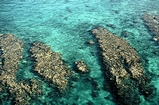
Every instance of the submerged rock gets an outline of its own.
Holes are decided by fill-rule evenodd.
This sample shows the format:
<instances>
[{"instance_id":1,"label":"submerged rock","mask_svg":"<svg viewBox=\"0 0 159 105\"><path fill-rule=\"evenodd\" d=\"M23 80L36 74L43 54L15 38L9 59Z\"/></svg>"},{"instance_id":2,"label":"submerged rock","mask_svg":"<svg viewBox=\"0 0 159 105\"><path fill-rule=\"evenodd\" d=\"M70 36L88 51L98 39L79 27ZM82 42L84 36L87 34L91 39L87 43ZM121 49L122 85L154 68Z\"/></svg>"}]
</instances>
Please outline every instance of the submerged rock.
<instances>
[{"instance_id":1,"label":"submerged rock","mask_svg":"<svg viewBox=\"0 0 159 105\"><path fill-rule=\"evenodd\" d=\"M86 63L85 65L85 62L81 60L76 62L75 63L76 67L79 72L85 73L90 71L89 67L88 67Z\"/></svg>"},{"instance_id":2,"label":"submerged rock","mask_svg":"<svg viewBox=\"0 0 159 105\"><path fill-rule=\"evenodd\" d=\"M143 18L143 19L145 23L145 24L153 34L152 35L153 38L151 38L155 41L159 42L159 16L154 15L150 13L145 13L142 18Z\"/></svg>"},{"instance_id":3,"label":"submerged rock","mask_svg":"<svg viewBox=\"0 0 159 105\"><path fill-rule=\"evenodd\" d=\"M35 42L34 44L33 42L33 45L30 50L32 54L32 56L35 60L35 66L34 71L35 71L46 80L50 82L52 85L52 86L56 87L61 91L65 90L67 86L68 82L68 79L71 74L71 72L65 64L64 66L60 53L54 52L52 51L50 47L44 44L39 42Z\"/></svg>"},{"instance_id":4,"label":"submerged rock","mask_svg":"<svg viewBox=\"0 0 159 105\"><path fill-rule=\"evenodd\" d=\"M94 41L92 40L91 39L88 43L92 45L94 44Z\"/></svg>"},{"instance_id":5,"label":"submerged rock","mask_svg":"<svg viewBox=\"0 0 159 105\"><path fill-rule=\"evenodd\" d=\"M113 93L117 101L119 101L120 104L133 105L139 105L139 104L141 101L140 96L140 92L146 97L151 95L153 94L155 90L153 86L150 86L150 81L148 77L144 74L144 70L142 66L141 65L141 60L138 55L134 48L132 48L128 42L123 39L118 37L119 36L114 35L107 30L101 27L96 28L98 29L93 29L92 32L92 34L94 34L98 41L101 51L104 65L105 65L104 70L105 73L107 78L106 79L110 81L110 85Z\"/></svg>"}]
</instances>

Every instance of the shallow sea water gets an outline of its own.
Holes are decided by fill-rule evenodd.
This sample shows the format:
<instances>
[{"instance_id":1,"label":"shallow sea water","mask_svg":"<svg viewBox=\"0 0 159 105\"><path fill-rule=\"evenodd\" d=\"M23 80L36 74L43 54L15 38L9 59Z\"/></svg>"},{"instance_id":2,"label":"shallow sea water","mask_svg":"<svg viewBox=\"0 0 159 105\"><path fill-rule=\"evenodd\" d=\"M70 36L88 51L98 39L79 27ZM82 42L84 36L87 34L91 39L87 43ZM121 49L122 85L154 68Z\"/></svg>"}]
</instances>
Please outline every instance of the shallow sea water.
<instances>
[{"instance_id":1,"label":"shallow sea water","mask_svg":"<svg viewBox=\"0 0 159 105\"><path fill-rule=\"evenodd\" d=\"M60 97L56 97L50 87L44 84L45 94L41 97L38 98L42 101L31 100L34 105L40 104L53 105L118 105L113 100L111 93L107 90L104 89L104 78L103 73L101 69L101 62L99 59L97 47L94 45L89 45L87 42L93 39L93 37L90 33L90 30L98 26L102 26L106 28L115 34L127 40L138 52L144 63L143 65L146 71L148 71L152 77L152 83L156 88L159 96L159 59L159 54L154 54L154 52L159 52L159 45L151 40L151 34L146 27L143 22L141 18L143 14L147 12L158 13L159 11L159 0L140 0L142 1L134 0L69 0L0 0L0 33L11 33L15 35L19 38L23 40L25 44L24 46L25 50L23 55L24 57L19 65L19 74L17 74L17 78L21 79L32 78L35 76L32 72L32 65L30 60L28 60L28 55L27 51L30 47L30 43L35 41L39 41L43 42L51 47L53 51L61 53L63 59L69 68L73 70L72 66L74 62L80 60L84 60L88 65L92 69L90 73L86 75L82 75L78 73L74 74L80 79L72 81L72 87L67 93ZM159 105L159 97L156 96L151 103L145 100L140 105ZM98 83L100 89L95 91L91 81ZM129 34L126 38L121 34L126 30ZM95 94L94 98L92 94Z\"/></svg>"}]
</instances>

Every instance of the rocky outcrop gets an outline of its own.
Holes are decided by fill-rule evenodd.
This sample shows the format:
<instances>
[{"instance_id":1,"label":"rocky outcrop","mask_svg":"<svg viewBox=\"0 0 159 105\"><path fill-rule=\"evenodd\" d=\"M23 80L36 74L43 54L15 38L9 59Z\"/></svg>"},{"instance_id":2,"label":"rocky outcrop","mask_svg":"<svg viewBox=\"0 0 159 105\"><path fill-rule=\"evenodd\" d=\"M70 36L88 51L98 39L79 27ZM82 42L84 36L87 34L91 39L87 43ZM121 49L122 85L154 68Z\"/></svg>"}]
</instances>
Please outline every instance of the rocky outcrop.
<instances>
[{"instance_id":1,"label":"rocky outcrop","mask_svg":"<svg viewBox=\"0 0 159 105\"><path fill-rule=\"evenodd\" d=\"M78 71L82 73L86 73L90 71L90 69L84 61L80 60L80 61L75 62L76 67L77 71Z\"/></svg>"},{"instance_id":2,"label":"rocky outcrop","mask_svg":"<svg viewBox=\"0 0 159 105\"><path fill-rule=\"evenodd\" d=\"M145 24L149 29L152 33L151 35L152 35L154 41L158 42L159 44L159 15L157 16L158 15L154 15L150 13L145 13L142 18L144 20Z\"/></svg>"},{"instance_id":3,"label":"rocky outcrop","mask_svg":"<svg viewBox=\"0 0 159 105\"><path fill-rule=\"evenodd\" d=\"M1 100L3 100L10 101L5 99L5 98L10 99L12 99L13 102L12 103L16 105L28 105L29 103L30 97L34 97L34 98L38 96L38 94L41 94L42 90L41 92L40 82L37 81L33 79L30 80L29 84L25 83L22 81L17 82L16 78L16 74L18 69L18 64L20 60L22 57L22 52L23 50L22 45L23 45L22 41L17 38L13 35L12 34L8 34L4 35L0 34L0 57L1 61L0 74L0 93L1 95L5 94L8 94L8 96L1 96L0 99ZM7 92L9 93L4 93ZM7 98L8 97L10 98Z\"/></svg>"},{"instance_id":4,"label":"rocky outcrop","mask_svg":"<svg viewBox=\"0 0 159 105\"><path fill-rule=\"evenodd\" d=\"M44 44L39 42L35 42L34 44L33 42L33 45L30 50L32 54L32 56L35 60L35 66L34 71L35 71L47 81L51 83L52 85L52 86L56 87L61 91L65 90L67 86L68 82L68 79L71 74L71 72L65 64L64 66L60 53L54 52L52 51L50 47Z\"/></svg>"},{"instance_id":5,"label":"rocky outcrop","mask_svg":"<svg viewBox=\"0 0 159 105\"><path fill-rule=\"evenodd\" d=\"M105 76L110 82L111 88L115 97L119 102L120 104L125 105L123 104L130 105L139 105L140 101L140 92L146 97L151 95L153 94L155 90L153 86L150 85L150 81L148 77L144 74L144 70L142 66L141 65L141 60L138 55L134 48L132 48L128 42L123 39L119 38L118 36L114 35L107 30L101 27L96 28L98 29L93 29L92 32L95 36L98 41L102 55L103 60L103 64L105 65L104 69L104 73L107 75Z\"/></svg>"}]
</instances>

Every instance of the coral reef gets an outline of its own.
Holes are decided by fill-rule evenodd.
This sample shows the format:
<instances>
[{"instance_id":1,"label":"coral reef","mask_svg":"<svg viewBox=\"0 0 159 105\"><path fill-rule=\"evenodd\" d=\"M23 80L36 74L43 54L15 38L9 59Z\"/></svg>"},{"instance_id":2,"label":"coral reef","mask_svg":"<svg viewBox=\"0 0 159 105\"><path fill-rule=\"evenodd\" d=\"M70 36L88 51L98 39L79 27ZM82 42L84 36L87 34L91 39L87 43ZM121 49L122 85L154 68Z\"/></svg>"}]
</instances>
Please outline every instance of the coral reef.
<instances>
[{"instance_id":1,"label":"coral reef","mask_svg":"<svg viewBox=\"0 0 159 105\"><path fill-rule=\"evenodd\" d=\"M33 45L30 50L32 54L32 56L35 60L35 66L34 71L35 71L46 80L52 84L52 86L56 87L61 91L65 90L67 86L68 82L68 78L71 74L71 72L65 64L64 66L60 53L53 52L50 47L44 44L39 42L35 42L34 44L33 42Z\"/></svg>"},{"instance_id":2,"label":"coral reef","mask_svg":"<svg viewBox=\"0 0 159 105\"><path fill-rule=\"evenodd\" d=\"M107 75L105 76L110 82L111 87L113 90L112 94L113 93L116 99L120 104L133 105L138 105L141 101L140 96L140 92L146 97L150 96L155 93L155 89L154 87L150 85L150 80L146 75L144 72L144 70L141 65L141 60L138 55L134 48L132 48L128 42L123 39L118 37L119 36L114 35L107 30L101 27L96 28L98 29L93 29L92 32L95 36L98 41L102 55L104 66L104 73Z\"/></svg>"},{"instance_id":3,"label":"coral reef","mask_svg":"<svg viewBox=\"0 0 159 105\"><path fill-rule=\"evenodd\" d=\"M85 62L81 60L76 62L75 61L76 69L80 72L85 73L90 71L90 69L87 65L86 63L85 65Z\"/></svg>"},{"instance_id":4,"label":"coral reef","mask_svg":"<svg viewBox=\"0 0 159 105\"><path fill-rule=\"evenodd\" d=\"M154 15L150 13L145 13L142 18L143 18L143 19L145 23L145 24L153 34L152 35L154 41L159 42L159 15L157 16L158 15Z\"/></svg>"},{"instance_id":5,"label":"coral reef","mask_svg":"<svg viewBox=\"0 0 159 105\"><path fill-rule=\"evenodd\" d=\"M17 105L28 105L29 103L30 97L35 97L39 96L37 95L42 93L40 85L41 86L39 82L33 79L29 81L29 84L27 84L23 81L16 82L16 75L18 68L18 64L20 60L22 57L22 53L23 49L22 46L23 44L21 40L17 39L14 35L10 34L6 34L4 35L0 34L0 49L1 53L0 57L1 61L0 74L0 93L3 94L7 94L3 92L9 92L7 93L9 98L8 99L12 99L12 102L10 103ZM1 95L0 99L1 101L0 103L2 103L2 100L7 97L2 97ZM10 100L6 100L8 101Z\"/></svg>"},{"instance_id":6,"label":"coral reef","mask_svg":"<svg viewBox=\"0 0 159 105\"><path fill-rule=\"evenodd\" d=\"M18 70L18 65L17 65L19 61L22 57L21 53L23 49L22 47L23 43L18 39L14 36L10 34L6 35L4 35L0 36L0 45L2 53L1 58L2 60L3 58L3 69L7 71L5 72L11 72L9 71L16 72L17 68Z\"/></svg>"}]
</instances>

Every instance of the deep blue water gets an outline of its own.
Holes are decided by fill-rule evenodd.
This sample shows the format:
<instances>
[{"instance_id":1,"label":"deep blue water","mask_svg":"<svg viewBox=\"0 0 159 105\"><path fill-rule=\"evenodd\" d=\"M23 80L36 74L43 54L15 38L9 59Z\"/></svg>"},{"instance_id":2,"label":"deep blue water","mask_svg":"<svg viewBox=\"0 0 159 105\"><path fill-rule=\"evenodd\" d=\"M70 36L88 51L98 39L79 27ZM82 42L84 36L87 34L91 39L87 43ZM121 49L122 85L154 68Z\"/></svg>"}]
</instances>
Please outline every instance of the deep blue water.
<instances>
[{"instance_id":1,"label":"deep blue water","mask_svg":"<svg viewBox=\"0 0 159 105\"><path fill-rule=\"evenodd\" d=\"M101 90L97 91L98 96L93 98L92 95L92 88L91 83L85 81L85 77L81 77L78 81L73 82L73 88L65 95L61 98L55 100L50 98L47 93L51 92L50 91L50 87L46 87L46 94L42 98L41 104L48 103L48 105L52 104L61 105L92 105L91 102L94 105L113 105L117 104L112 100L112 95L107 91L102 88L104 88L103 84L104 80L103 74L101 70L101 66L97 54L97 49L95 45L88 45L87 42L93 38L89 31L95 27L99 26L103 26L109 30L113 33L119 36L124 38L121 32L125 31L129 32L129 36L125 38L132 46L136 49L141 57L146 60L144 65L145 70L149 71L152 76L152 83L158 88L157 93L159 96L159 72L158 68L159 62L159 55L154 55L153 52L156 51L158 52L159 48L151 39L150 33L144 24L141 18L144 13L149 12L155 13L159 13L159 0L140 0L142 1L134 0L135 1L129 0L0 0L0 33L11 33L15 35L24 41L26 50L29 46L31 42L37 41L41 41L50 46L51 46L52 50L62 53L62 57L66 64L72 69L72 64L76 61L81 59L85 61L91 69L90 73L89 78L93 78L99 85L100 89ZM30 62L25 59L23 59L24 64L20 66L20 70L24 77L25 78L31 78L35 75L29 71L31 71L31 66ZM155 105L159 99L159 97L156 96L152 103L145 100L140 105ZM50 97L56 97L55 95ZM79 75L78 73L75 75Z\"/></svg>"}]
</instances>

